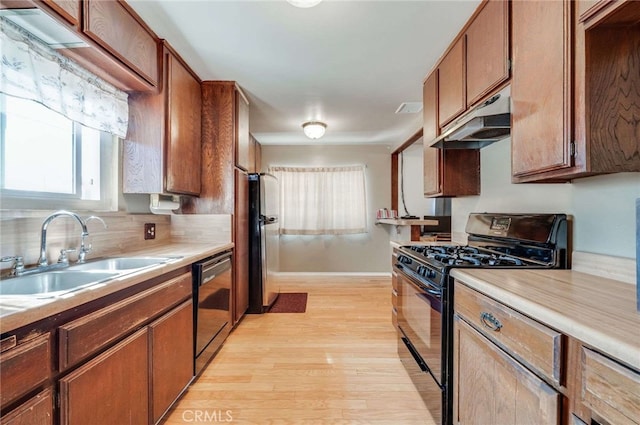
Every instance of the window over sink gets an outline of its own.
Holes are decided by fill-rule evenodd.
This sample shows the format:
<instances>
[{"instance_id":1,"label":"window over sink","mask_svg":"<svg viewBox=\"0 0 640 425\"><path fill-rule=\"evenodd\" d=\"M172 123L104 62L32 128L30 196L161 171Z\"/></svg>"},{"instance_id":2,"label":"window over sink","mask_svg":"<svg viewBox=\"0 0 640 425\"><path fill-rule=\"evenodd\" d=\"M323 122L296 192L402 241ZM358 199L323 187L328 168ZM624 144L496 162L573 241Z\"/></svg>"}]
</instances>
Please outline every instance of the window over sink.
<instances>
[{"instance_id":1,"label":"window over sink","mask_svg":"<svg viewBox=\"0 0 640 425\"><path fill-rule=\"evenodd\" d=\"M65 117L34 101L0 94L0 179L1 209L41 209L64 208L99 210L110 210L114 197L112 192L116 185L113 181L115 175L114 154L117 150L117 139L111 134L84 126Z\"/></svg>"}]
</instances>

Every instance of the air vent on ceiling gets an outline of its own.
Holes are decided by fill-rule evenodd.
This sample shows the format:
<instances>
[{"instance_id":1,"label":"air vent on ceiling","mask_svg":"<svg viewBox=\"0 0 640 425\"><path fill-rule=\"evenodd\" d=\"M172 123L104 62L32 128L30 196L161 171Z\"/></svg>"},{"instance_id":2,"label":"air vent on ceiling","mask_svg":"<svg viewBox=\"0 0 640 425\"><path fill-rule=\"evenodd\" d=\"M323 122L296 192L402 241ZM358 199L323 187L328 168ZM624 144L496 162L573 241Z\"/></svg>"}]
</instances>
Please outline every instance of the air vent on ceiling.
<instances>
[{"instance_id":1,"label":"air vent on ceiling","mask_svg":"<svg viewBox=\"0 0 640 425\"><path fill-rule=\"evenodd\" d=\"M399 106L395 112L397 114L417 113L421 111L422 111L423 106L422 102L404 102Z\"/></svg>"}]
</instances>

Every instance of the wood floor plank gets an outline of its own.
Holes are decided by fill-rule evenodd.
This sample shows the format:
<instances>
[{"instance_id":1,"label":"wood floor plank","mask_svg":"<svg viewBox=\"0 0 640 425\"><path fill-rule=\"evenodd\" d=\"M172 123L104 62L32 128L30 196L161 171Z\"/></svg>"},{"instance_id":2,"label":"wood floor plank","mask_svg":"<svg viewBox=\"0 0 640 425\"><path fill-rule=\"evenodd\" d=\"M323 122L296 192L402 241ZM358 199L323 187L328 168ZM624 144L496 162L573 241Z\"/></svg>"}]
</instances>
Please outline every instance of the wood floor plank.
<instances>
[{"instance_id":1,"label":"wood floor plank","mask_svg":"<svg viewBox=\"0 0 640 425\"><path fill-rule=\"evenodd\" d=\"M164 420L165 424L230 422L234 424L279 425L360 425L435 424L409 377L398 359L396 334L391 322L390 278L373 277L285 277L280 282L281 292L308 292L306 313L246 315L202 374L190 387Z\"/></svg>"}]
</instances>

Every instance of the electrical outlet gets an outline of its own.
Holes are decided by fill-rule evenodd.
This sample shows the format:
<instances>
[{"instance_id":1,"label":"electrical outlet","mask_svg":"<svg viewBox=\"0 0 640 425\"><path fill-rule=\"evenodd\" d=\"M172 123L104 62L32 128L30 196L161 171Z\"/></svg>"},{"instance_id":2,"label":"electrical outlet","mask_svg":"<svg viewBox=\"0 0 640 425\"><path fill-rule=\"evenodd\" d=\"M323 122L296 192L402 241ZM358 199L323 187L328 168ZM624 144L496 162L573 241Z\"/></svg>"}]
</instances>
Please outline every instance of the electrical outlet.
<instances>
[{"instance_id":1,"label":"electrical outlet","mask_svg":"<svg viewBox=\"0 0 640 425\"><path fill-rule=\"evenodd\" d=\"M144 239L146 240L151 239L155 239L156 231L156 227L155 223L145 223L144 226Z\"/></svg>"}]
</instances>

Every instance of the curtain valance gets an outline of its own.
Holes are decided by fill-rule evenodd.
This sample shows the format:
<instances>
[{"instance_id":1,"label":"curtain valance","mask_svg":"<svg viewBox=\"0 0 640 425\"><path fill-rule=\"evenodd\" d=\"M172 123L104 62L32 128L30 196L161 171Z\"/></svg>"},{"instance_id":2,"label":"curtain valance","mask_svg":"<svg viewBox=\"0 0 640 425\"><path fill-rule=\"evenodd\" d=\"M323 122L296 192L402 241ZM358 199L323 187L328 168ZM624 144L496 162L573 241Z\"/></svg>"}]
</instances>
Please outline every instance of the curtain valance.
<instances>
[{"instance_id":1,"label":"curtain valance","mask_svg":"<svg viewBox=\"0 0 640 425\"><path fill-rule=\"evenodd\" d=\"M65 116L86 126L111 133L123 138L126 136L128 121L128 95L105 81L92 74L70 59L63 56L26 31L7 20L0 18L0 50L2 57L0 92L10 95L35 101Z\"/></svg>"}]
</instances>

